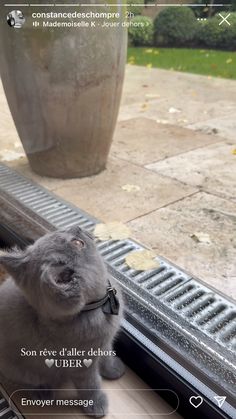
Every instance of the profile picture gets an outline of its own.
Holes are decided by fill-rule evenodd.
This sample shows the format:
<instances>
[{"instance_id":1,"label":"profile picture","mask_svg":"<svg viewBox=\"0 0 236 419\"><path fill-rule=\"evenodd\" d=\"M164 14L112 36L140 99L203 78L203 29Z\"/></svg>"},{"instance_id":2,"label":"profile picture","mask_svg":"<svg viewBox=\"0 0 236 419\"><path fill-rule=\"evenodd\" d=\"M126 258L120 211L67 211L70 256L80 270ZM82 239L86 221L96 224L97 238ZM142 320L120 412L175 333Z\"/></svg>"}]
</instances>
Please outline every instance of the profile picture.
<instances>
[{"instance_id":1,"label":"profile picture","mask_svg":"<svg viewBox=\"0 0 236 419\"><path fill-rule=\"evenodd\" d=\"M8 25L16 29L20 28L24 25L25 21L25 18L22 12L23 11L18 10L14 10L9 13L8 13L7 17L7 21Z\"/></svg>"}]
</instances>

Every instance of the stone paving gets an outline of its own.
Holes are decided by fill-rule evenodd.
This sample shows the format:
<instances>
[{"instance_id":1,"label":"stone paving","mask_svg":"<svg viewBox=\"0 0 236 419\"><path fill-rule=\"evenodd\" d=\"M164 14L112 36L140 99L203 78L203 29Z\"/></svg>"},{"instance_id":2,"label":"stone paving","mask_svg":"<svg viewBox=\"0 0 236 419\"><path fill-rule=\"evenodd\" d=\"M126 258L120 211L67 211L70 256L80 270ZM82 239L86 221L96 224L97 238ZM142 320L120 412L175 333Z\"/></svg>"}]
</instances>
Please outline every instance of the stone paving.
<instances>
[{"instance_id":1,"label":"stone paving","mask_svg":"<svg viewBox=\"0 0 236 419\"><path fill-rule=\"evenodd\" d=\"M38 176L31 171L27 162L8 109L4 93L0 86L0 112L1 116L0 137L0 161L4 162L26 176L105 222L118 220L128 224L132 231L132 236L168 259L236 300L236 270L235 266L236 254L236 155L232 154L235 148L236 120L236 81L134 66L127 66L123 95L118 121L107 167L103 173L89 178L66 180L52 179ZM134 185L140 190L125 191L122 187L127 184ZM206 233L208 240L202 242L197 240L195 235Z\"/></svg>"}]
</instances>

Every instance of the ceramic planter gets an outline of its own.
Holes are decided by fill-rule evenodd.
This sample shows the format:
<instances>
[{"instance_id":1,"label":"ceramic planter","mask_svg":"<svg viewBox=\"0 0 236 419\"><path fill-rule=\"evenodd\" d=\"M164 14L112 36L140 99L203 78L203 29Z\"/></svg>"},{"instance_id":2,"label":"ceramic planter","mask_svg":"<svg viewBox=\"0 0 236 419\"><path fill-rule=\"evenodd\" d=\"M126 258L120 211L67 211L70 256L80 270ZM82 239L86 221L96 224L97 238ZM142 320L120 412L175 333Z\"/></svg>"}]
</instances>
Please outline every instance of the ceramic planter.
<instances>
[{"instance_id":1,"label":"ceramic planter","mask_svg":"<svg viewBox=\"0 0 236 419\"><path fill-rule=\"evenodd\" d=\"M112 7L113 11L120 11L120 26L101 27L37 28L32 26L32 9L24 7L25 23L21 29L15 29L6 24L0 24L0 66L3 85L8 102L17 130L32 169L39 174L54 177L66 178L88 176L98 173L105 168L119 109L126 57L126 46L127 42L126 31L122 26L122 7ZM74 6L64 8L69 12L75 12ZM90 7L94 12L102 8ZM39 10L52 11L51 7ZM10 11L5 8L5 15Z\"/></svg>"}]
</instances>

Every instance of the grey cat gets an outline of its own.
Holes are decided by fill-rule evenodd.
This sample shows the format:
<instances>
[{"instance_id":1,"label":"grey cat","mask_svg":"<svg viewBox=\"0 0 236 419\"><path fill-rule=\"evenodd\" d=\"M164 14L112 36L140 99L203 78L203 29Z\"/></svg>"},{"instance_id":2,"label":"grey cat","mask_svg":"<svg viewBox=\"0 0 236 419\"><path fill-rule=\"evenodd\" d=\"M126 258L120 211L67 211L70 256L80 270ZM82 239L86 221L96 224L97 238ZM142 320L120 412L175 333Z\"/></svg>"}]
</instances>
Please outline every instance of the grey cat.
<instances>
[{"instance_id":1,"label":"grey cat","mask_svg":"<svg viewBox=\"0 0 236 419\"><path fill-rule=\"evenodd\" d=\"M101 389L101 376L110 379L116 379L124 374L124 364L117 356L89 356L93 361L91 366L64 368L48 367L45 363L45 358L54 358L50 356L22 356L21 349L41 351L45 349L59 351L63 348L75 348L87 352L92 348L96 350L111 351L114 338L118 330L122 314L122 304L118 313L113 313L108 300L106 304L84 312L85 307L89 304L103 299L107 294L108 276L105 266L99 254L92 236L78 227L74 227L65 231L59 231L46 234L24 250L14 250L0 255L0 262L11 276L0 286L0 371L3 378L17 384L18 388L41 388L54 389L59 388L68 380L72 381L77 391L77 399L86 400L92 400L94 404L83 408L85 413L97 417L103 416L107 413L108 405L107 396ZM115 285L120 302L122 303L120 292ZM107 309L103 308L108 304Z\"/></svg>"}]
</instances>

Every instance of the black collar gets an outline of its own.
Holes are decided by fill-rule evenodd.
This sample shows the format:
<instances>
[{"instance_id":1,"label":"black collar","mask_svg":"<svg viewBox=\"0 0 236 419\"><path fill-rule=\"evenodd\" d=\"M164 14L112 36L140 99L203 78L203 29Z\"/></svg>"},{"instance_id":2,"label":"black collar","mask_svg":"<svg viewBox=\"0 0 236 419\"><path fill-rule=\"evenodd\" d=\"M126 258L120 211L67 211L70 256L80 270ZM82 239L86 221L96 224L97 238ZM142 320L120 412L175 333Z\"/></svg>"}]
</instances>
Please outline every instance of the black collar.
<instances>
[{"instance_id":1,"label":"black collar","mask_svg":"<svg viewBox=\"0 0 236 419\"><path fill-rule=\"evenodd\" d=\"M101 299L91 303L85 305L83 309L81 310L82 312L96 309L100 307L102 307L102 309L105 314L109 314L118 315L119 311L119 305L120 307L119 301L116 295L117 293L116 289L112 287L110 282L108 279L108 285L107 290L105 296Z\"/></svg>"}]
</instances>

